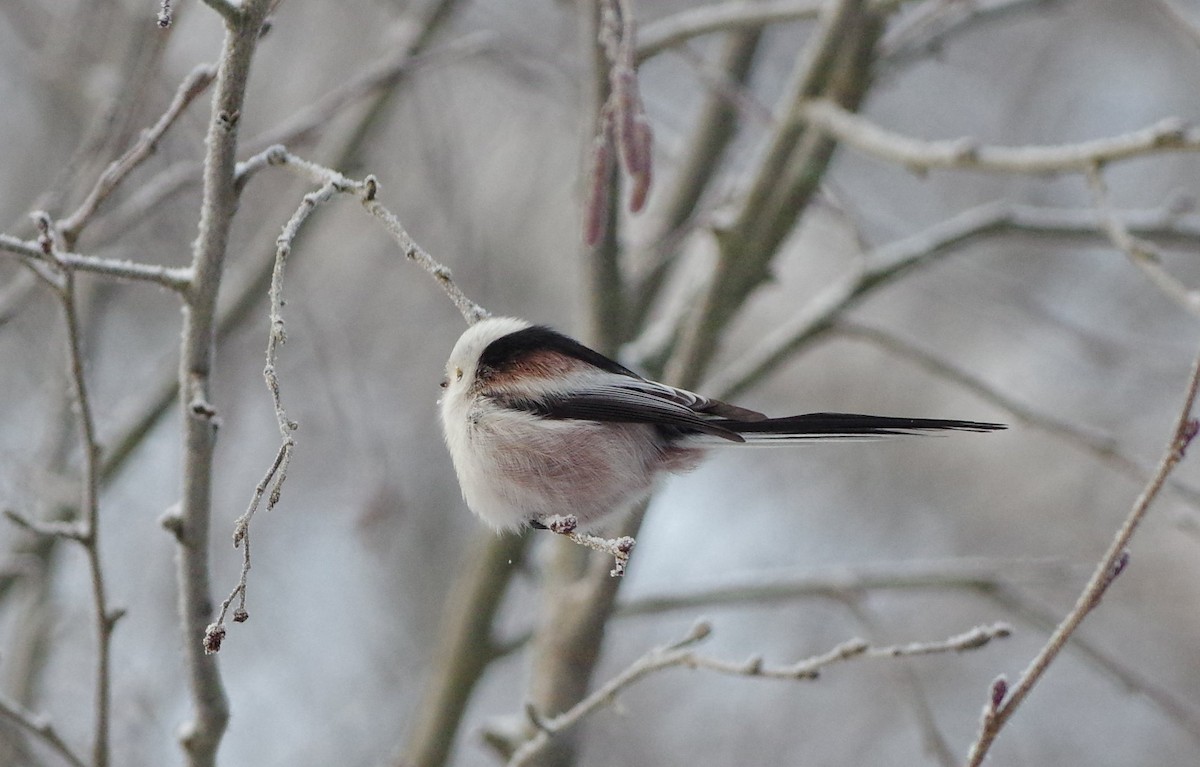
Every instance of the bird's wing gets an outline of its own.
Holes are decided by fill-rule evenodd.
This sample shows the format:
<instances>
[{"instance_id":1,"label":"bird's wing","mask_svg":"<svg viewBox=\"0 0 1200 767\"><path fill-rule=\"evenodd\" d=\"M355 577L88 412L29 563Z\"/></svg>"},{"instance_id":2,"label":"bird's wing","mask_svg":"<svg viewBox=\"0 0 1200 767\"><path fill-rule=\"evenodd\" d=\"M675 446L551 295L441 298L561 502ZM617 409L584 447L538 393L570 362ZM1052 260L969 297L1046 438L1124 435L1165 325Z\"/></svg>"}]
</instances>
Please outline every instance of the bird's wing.
<instances>
[{"instance_id":1,"label":"bird's wing","mask_svg":"<svg viewBox=\"0 0 1200 767\"><path fill-rule=\"evenodd\" d=\"M532 412L547 418L649 424L678 429L684 432L702 432L736 442L744 441L740 435L715 423L709 409L715 402L690 393L643 379L624 375L609 375L586 382L579 382L567 391L543 392L531 397L504 395L493 396L493 400L504 406ZM759 414L737 408L738 412L750 413L751 419Z\"/></svg>"},{"instance_id":2,"label":"bird's wing","mask_svg":"<svg viewBox=\"0 0 1200 767\"><path fill-rule=\"evenodd\" d=\"M759 412L700 395L690 391L669 386L658 382L640 378L620 382L623 388L641 392L682 405L695 412L717 417L750 422L765 420L766 416Z\"/></svg>"}]
</instances>

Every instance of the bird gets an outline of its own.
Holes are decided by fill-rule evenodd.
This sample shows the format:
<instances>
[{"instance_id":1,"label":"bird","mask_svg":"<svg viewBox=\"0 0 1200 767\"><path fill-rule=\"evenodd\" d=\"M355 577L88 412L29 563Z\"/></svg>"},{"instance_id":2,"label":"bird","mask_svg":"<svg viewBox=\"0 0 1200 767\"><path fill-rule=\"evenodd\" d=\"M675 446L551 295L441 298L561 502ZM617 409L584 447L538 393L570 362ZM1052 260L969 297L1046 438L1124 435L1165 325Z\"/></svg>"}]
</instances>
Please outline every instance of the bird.
<instances>
[{"instance_id":1,"label":"bird","mask_svg":"<svg viewBox=\"0 0 1200 767\"><path fill-rule=\"evenodd\" d=\"M649 495L658 476L694 470L709 449L716 446L776 446L835 439L860 439L943 432L991 432L1007 428L1003 423L821 412L771 418L759 412L647 379L614 360L553 329L513 317L488 317L469 326L456 342L446 364L439 406L444 436L466 504L475 515L498 532L543 527L568 515L583 529L595 529Z\"/></svg>"}]
</instances>

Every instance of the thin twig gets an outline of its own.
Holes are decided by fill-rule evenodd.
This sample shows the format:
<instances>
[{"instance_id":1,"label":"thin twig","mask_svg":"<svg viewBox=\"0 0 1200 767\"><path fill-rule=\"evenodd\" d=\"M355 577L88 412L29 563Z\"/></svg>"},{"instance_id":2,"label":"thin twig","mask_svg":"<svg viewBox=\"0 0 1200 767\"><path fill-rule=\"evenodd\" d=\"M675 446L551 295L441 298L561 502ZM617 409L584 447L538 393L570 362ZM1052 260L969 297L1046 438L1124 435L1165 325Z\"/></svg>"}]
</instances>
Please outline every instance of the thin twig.
<instances>
[{"instance_id":1,"label":"thin twig","mask_svg":"<svg viewBox=\"0 0 1200 767\"><path fill-rule=\"evenodd\" d=\"M755 30L775 24L816 19L825 4L820 0L727 0L693 8L647 23L640 29L637 55L639 63L672 48L680 46L697 37L713 33ZM905 0L876 0L870 5L873 12L888 13L902 4Z\"/></svg>"},{"instance_id":2,"label":"thin twig","mask_svg":"<svg viewBox=\"0 0 1200 767\"><path fill-rule=\"evenodd\" d=\"M383 222L385 227L400 246L405 256L423 269L438 282L444 292L470 325L490 316L488 311L468 298L454 282L450 270L436 260L415 242L403 227L396 216L379 203L372 192L363 198L363 205L370 213ZM373 182L373 177L367 177L367 183Z\"/></svg>"},{"instance_id":3,"label":"thin twig","mask_svg":"<svg viewBox=\"0 0 1200 767\"><path fill-rule=\"evenodd\" d=\"M67 367L78 425L82 470L78 519L70 523L34 522L9 511L9 518L35 532L68 539L80 544L85 551L91 583L97 645L92 762L92 767L107 767L109 760L109 745L111 702L111 635L122 611L110 611L99 545L99 499L100 451L89 392L86 382L80 323L77 310L74 273L58 252L65 239L48 215L37 211L32 215L39 232L38 244L44 265L58 274L51 283L62 307L67 341Z\"/></svg>"},{"instance_id":4,"label":"thin twig","mask_svg":"<svg viewBox=\"0 0 1200 767\"><path fill-rule=\"evenodd\" d=\"M313 211L338 193L355 195L379 219L404 248L406 256L420 265L437 280L467 321L471 323L488 316L487 311L466 297L453 281L448 270L414 242L395 216L377 201L378 182L372 175L360 182L349 178L338 172L299 157L276 145L236 166L235 178L254 169L273 165L287 167L304 177L322 185L317 191L307 194L277 239L277 248L269 294L270 304L270 329L264 375L272 400L282 441L271 467L256 487L247 511L235 522L233 544L243 548L243 562L238 582L222 604L217 617L205 628L203 646L207 654L218 653L227 631L224 621L230 607L236 599L239 605L234 613L234 622L244 622L249 616L245 607L248 577L251 568L250 545L250 523L266 494L268 510L277 505L295 444L293 433L299 425L287 417L280 398L280 384L276 370L278 347L286 341L282 312L283 300L282 285L285 266L296 236ZM614 552L620 568L620 552Z\"/></svg>"},{"instance_id":5,"label":"thin twig","mask_svg":"<svg viewBox=\"0 0 1200 767\"><path fill-rule=\"evenodd\" d=\"M573 515L556 515L544 521L545 527L553 533L564 536L577 545L596 551L608 554L614 558L614 566L610 573L610 577L620 577L625 574L630 555L637 542L632 536L625 536L609 539L577 531L577 518Z\"/></svg>"},{"instance_id":6,"label":"thin twig","mask_svg":"<svg viewBox=\"0 0 1200 767\"><path fill-rule=\"evenodd\" d=\"M986 23L1000 21L1020 13L1037 9L1043 9L1055 4L1063 4L1063 0L971 0L967 2L956 2L952 0L928 0L912 13L902 17L888 32L880 43L879 58L886 63L890 72L908 63L928 62L953 36L977 29Z\"/></svg>"},{"instance_id":7,"label":"thin twig","mask_svg":"<svg viewBox=\"0 0 1200 767\"><path fill-rule=\"evenodd\" d=\"M378 180L371 174L362 181L355 181L338 172L294 155L279 145L264 150L267 163L286 167L317 183L331 185L335 191L354 195L358 197L367 211L380 220L386 229L400 246L405 256L423 269L438 282L444 292L470 325L491 315L488 311L467 297L453 280L450 270L435 259L414 241L397 217L377 200L377 194L380 187ZM250 158L241 167L261 162L256 158Z\"/></svg>"},{"instance_id":8,"label":"thin twig","mask_svg":"<svg viewBox=\"0 0 1200 767\"><path fill-rule=\"evenodd\" d=\"M86 551L91 580L97 639L96 702L92 767L106 767L109 760L109 726L111 706L111 636L120 612L109 610L99 545L99 492L100 448L96 437L95 424L85 379L80 326L77 310L73 275L69 272L62 298L68 336L69 366L79 425L84 474L81 504L82 544Z\"/></svg>"},{"instance_id":9,"label":"thin twig","mask_svg":"<svg viewBox=\"0 0 1200 767\"><path fill-rule=\"evenodd\" d=\"M357 76L337 86L272 127L242 142L244 150L261 156L273 145L309 141L350 106L369 96L386 93L419 67L460 59L490 49L491 36L476 33L447 43L427 53L420 53L433 31L429 26L420 26L411 43L392 49L376 64L366 68ZM169 166L140 186L109 215L97 222L92 237L93 242L105 243L143 219L168 199L193 186L200 177L203 165L192 160L182 160ZM261 166L239 169L238 182L239 190ZM460 0L440 0L439 7L452 7Z\"/></svg>"},{"instance_id":10,"label":"thin twig","mask_svg":"<svg viewBox=\"0 0 1200 767\"><path fill-rule=\"evenodd\" d=\"M938 722L925 689L913 663L905 659L895 664L890 664L887 670L897 686L901 688L896 698L902 699L912 711L920 730L923 749L926 754L933 757L941 767L955 767L957 760ZM842 601L848 610L869 635L876 636L883 634L879 620L874 611L869 608L860 593L849 594Z\"/></svg>"},{"instance_id":11,"label":"thin twig","mask_svg":"<svg viewBox=\"0 0 1200 767\"><path fill-rule=\"evenodd\" d=\"M189 159L173 163L147 180L136 185L119 201L115 203L111 211L95 219L89 227L89 242L94 247L107 245L117 240L150 216L159 212L167 201L200 184L202 177L203 166L201 162Z\"/></svg>"},{"instance_id":12,"label":"thin twig","mask_svg":"<svg viewBox=\"0 0 1200 767\"><path fill-rule=\"evenodd\" d=\"M424 50L434 30L425 24L419 25L405 24L406 35L401 41L389 44L386 54L375 63L364 67L360 73L320 96L270 128L249 138L246 143L247 151L256 152L276 144L289 145L308 141L316 131L324 128L349 106L369 95L387 90L418 69L433 65L459 61L493 49L494 36L486 33L473 33L439 44L435 50ZM450 13L459 0L441 0L442 13Z\"/></svg>"},{"instance_id":13,"label":"thin twig","mask_svg":"<svg viewBox=\"0 0 1200 767\"><path fill-rule=\"evenodd\" d=\"M1038 411L1018 401L970 373L890 333L839 318L834 328L840 335L869 342L888 352L899 355L929 372L975 394L1002 409L1024 424L1035 427L1066 441L1098 458L1136 481L1145 484L1153 474L1155 467L1131 457L1122 451L1119 442L1112 437L1104 436L1073 423ZM1169 478L1165 486L1193 508L1200 508L1200 491Z\"/></svg>"},{"instance_id":14,"label":"thin twig","mask_svg":"<svg viewBox=\"0 0 1200 767\"><path fill-rule=\"evenodd\" d=\"M679 46L696 37L717 32L742 31L790 21L816 19L824 3L820 0L760 0L756 2L733 0L688 9L646 24L638 31L637 58L639 63L668 49Z\"/></svg>"},{"instance_id":15,"label":"thin twig","mask_svg":"<svg viewBox=\"0 0 1200 767\"><path fill-rule=\"evenodd\" d=\"M150 397L139 398L131 414L120 420L108 441L102 475L105 481L116 475L133 451L168 410L177 396L179 385L177 365L160 371ZM165 197L182 189L201 172L199 164L185 162L173 165L161 174L135 190L119 209L95 222L90 229L92 240L102 242L127 230L135 220L139 220ZM252 276L234 288L233 297L219 309L216 321L216 338L218 343L239 328L269 287L274 262L265 261L251 270ZM460 0L441 0L429 10L413 43L413 54L430 38ZM353 153L363 137L361 127L371 112L360 116L345 128L350 142L336 153L344 158ZM373 92L376 106L402 80L393 78ZM0 322L4 321L4 306L0 304ZM417 56L413 61L425 59Z\"/></svg>"},{"instance_id":16,"label":"thin twig","mask_svg":"<svg viewBox=\"0 0 1200 767\"><path fill-rule=\"evenodd\" d=\"M1175 694L1149 679L1136 666L1137 658L1127 659L1098 645L1079 631L1071 640L1072 648L1081 658L1095 665L1123 688L1131 693L1143 697L1190 736L1194 743L1200 744L1200 708L1183 701ZM1060 621L1060 616L1051 608L1037 604L1025 596L1012 584L997 583L995 587L980 589L983 595L1047 635L1051 634Z\"/></svg>"},{"instance_id":17,"label":"thin twig","mask_svg":"<svg viewBox=\"0 0 1200 767\"><path fill-rule=\"evenodd\" d=\"M190 284L191 270L184 268L174 268L68 252L56 252L55 256L65 267L75 271L82 271L123 280L150 282L178 292L185 292ZM44 254L36 241L22 240L0 232L0 252L5 252L28 258L44 260Z\"/></svg>"},{"instance_id":18,"label":"thin twig","mask_svg":"<svg viewBox=\"0 0 1200 767\"><path fill-rule=\"evenodd\" d=\"M1028 560L961 559L923 562L904 562L833 568L807 572L780 572L726 579L715 584L673 588L669 593L644 595L618 604L615 612L622 617L659 614L663 612L738 605L763 605L807 596L843 600L852 595L869 591L896 591L942 589L990 589L1015 580L1059 580L1074 571L1068 564L1055 560Z\"/></svg>"},{"instance_id":19,"label":"thin twig","mask_svg":"<svg viewBox=\"0 0 1200 767\"><path fill-rule=\"evenodd\" d=\"M154 152L157 143L192 102L206 90L216 76L216 67L210 64L202 64L193 69L184 79L167 109L154 125L142 132L137 141L127 152L108 166L101 175L93 188L75 212L57 223L69 247L75 242L81 231L104 201L131 172ZM169 19L169 6L164 6L164 10Z\"/></svg>"},{"instance_id":20,"label":"thin twig","mask_svg":"<svg viewBox=\"0 0 1200 767\"><path fill-rule=\"evenodd\" d=\"M982 237L1005 234L1019 234L1092 240L1106 236L1103 219L1097 210L1086 208L1061 208L1016 204L1003 200L996 200L967 209L914 234L875 248L870 255L871 259L894 260L898 254L958 247L973 243ZM1195 247L1200 245L1200 217L1193 212L1194 202L1186 198L1172 198L1153 208L1120 210L1113 213L1127 230L1142 236L1158 238Z\"/></svg>"},{"instance_id":21,"label":"thin twig","mask_svg":"<svg viewBox=\"0 0 1200 767\"><path fill-rule=\"evenodd\" d=\"M826 99L817 98L806 102L798 112L802 119L845 145L882 160L904 166L918 172L936 169L976 170L1002 173L1033 174L1086 173L1090 167L1168 151L1194 152L1200 150L1200 128L1194 127L1177 118L1168 118L1146 128L1118 135L1071 144L1012 147L985 145L972 138L926 141L891 131Z\"/></svg>"},{"instance_id":22,"label":"thin twig","mask_svg":"<svg viewBox=\"0 0 1200 767\"><path fill-rule=\"evenodd\" d=\"M83 542L86 533L80 523L76 521L68 522L36 519L10 509L5 509L2 514L13 523L32 534L79 542Z\"/></svg>"},{"instance_id":23,"label":"thin twig","mask_svg":"<svg viewBox=\"0 0 1200 767\"><path fill-rule=\"evenodd\" d=\"M255 489L246 512L234 522L233 546L243 549L243 563L238 583L223 602L215 621L206 628L205 650L211 653L219 651L225 633L224 622L228 610L236 597L239 603L234 615L235 622L244 622L249 616L246 607L248 574L251 568L250 541L250 524L265 494L268 511L278 504L295 444L293 434L299 425L288 417L282 403L277 369L278 349L287 339L282 315L284 270L295 240L307 219L318 206L329 201L338 190L335 180L329 180L319 190L305 195L300 205L284 227L276 242L276 252L269 295L269 329L264 378L271 395L281 442L270 468Z\"/></svg>"},{"instance_id":24,"label":"thin twig","mask_svg":"<svg viewBox=\"0 0 1200 767\"><path fill-rule=\"evenodd\" d=\"M963 634L938 641L876 647L860 639L849 640L822 654L786 666L770 666L758 657L736 662L698 654L691 648L711 634L712 627L702 620L681 640L652 650L562 714L548 718L542 717L532 705L525 708L532 728L532 735L514 751L508 762L509 767L524 765L549 744L552 736L572 727L592 712L612 702L621 691L649 675L671 667L703 669L731 675L786 680L815 680L824 668L836 663L856 658L893 658L949 652L960 652L980 648L994 639L1008 636L1012 631L1005 623L977 627Z\"/></svg>"},{"instance_id":25,"label":"thin twig","mask_svg":"<svg viewBox=\"0 0 1200 767\"><path fill-rule=\"evenodd\" d=\"M51 286L61 305L66 328L67 371L79 427L79 448L84 460L80 485L78 518L70 522L52 522L29 519L10 510L5 510L5 516L30 532L73 541L83 547L89 571L96 632L96 678L94 724L92 728L92 767L107 767L109 752L109 720L112 709L112 633L122 612L109 610L107 593L100 553L100 446L96 438L96 428L84 372L84 358L73 270L60 256L60 249L65 240L48 215L39 210L32 216L40 234L36 243L37 256L35 273Z\"/></svg>"},{"instance_id":26,"label":"thin twig","mask_svg":"<svg viewBox=\"0 0 1200 767\"><path fill-rule=\"evenodd\" d=\"M1182 406L1166 451L1155 473L1134 503L1127 517L1110 544L1073 608L1058 626L1011 690L1001 677L993 683L989 699L983 710L980 731L967 756L966 767L979 767L998 734L1040 679L1088 614L1097 607L1108 588L1123 571L1129 559L1128 545L1150 506L1164 485L1168 476L1183 458L1187 447L1200 429L1200 423L1192 418L1192 411L1200 385L1200 354L1193 363Z\"/></svg>"},{"instance_id":27,"label":"thin twig","mask_svg":"<svg viewBox=\"0 0 1200 767\"><path fill-rule=\"evenodd\" d=\"M1104 230L1115 247L1124 252L1132 263L1165 295L1182 308L1194 316L1200 316L1200 292L1188 288L1185 284L1165 270L1161 263L1162 256L1156 245L1133 236L1114 212L1100 166L1097 162L1086 169L1086 178L1102 222Z\"/></svg>"},{"instance_id":28,"label":"thin twig","mask_svg":"<svg viewBox=\"0 0 1200 767\"><path fill-rule=\"evenodd\" d=\"M993 560L985 558L938 561L885 563L799 572L785 570L728 578L715 583L679 586L660 594L649 593L617 604L616 617L655 615L667 612L728 607L760 607L807 598L818 598L852 604L855 598L869 592L950 589L974 591L1000 605L1022 621L1050 635L1060 618L1022 595L1017 586L1076 578L1084 567L1057 560L1033 559ZM1200 715L1171 694L1148 681L1120 659L1079 635L1073 638L1073 649L1131 692L1141 694L1194 739L1200 739Z\"/></svg>"},{"instance_id":29,"label":"thin twig","mask_svg":"<svg viewBox=\"0 0 1200 767\"><path fill-rule=\"evenodd\" d=\"M1033 207L994 202L969 209L915 234L876 248L863 259L863 266L827 286L795 315L764 335L758 344L711 378L704 386L721 397L734 397L756 383L781 363L832 329L835 322L849 309L879 289L906 275L915 268L926 266L983 237L1015 233L1077 237L1104 237L1103 223L1097 212L1057 209L1044 210ZM1200 237L1200 222L1195 215L1182 215L1163 209L1121 212L1118 218L1140 234L1190 241Z\"/></svg>"},{"instance_id":30,"label":"thin twig","mask_svg":"<svg viewBox=\"0 0 1200 767\"><path fill-rule=\"evenodd\" d=\"M73 767L87 767L85 761L72 750L62 739L52 725L44 717L24 709L17 704L0 697L0 717L35 736L55 752L65 761Z\"/></svg>"}]
</instances>

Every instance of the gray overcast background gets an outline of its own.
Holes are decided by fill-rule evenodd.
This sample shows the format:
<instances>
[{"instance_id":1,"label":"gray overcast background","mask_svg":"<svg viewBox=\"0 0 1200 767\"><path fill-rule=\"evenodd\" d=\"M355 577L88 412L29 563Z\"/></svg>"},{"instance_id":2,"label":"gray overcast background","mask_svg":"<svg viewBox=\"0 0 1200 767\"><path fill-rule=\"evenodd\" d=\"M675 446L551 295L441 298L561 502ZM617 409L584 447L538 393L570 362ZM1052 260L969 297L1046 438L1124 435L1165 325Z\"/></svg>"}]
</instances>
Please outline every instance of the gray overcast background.
<instances>
[{"instance_id":1,"label":"gray overcast background","mask_svg":"<svg viewBox=\"0 0 1200 767\"><path fill-rule=\"evenodd\" d=\"M319 209L299 244L288 274L280 373L298 444L280 506L256 519L248 623L232 626L220 659L233 710L220 761L229 765L381 765L399 754L426 681L446 592L481 527L463 505L435 417L441 364L464 325L454 308L351 200ZM1141 487L1106 463L894 355L857 340L831 338L785 365L739 401L774 414L827 410L1009 421L1006 433L715 454L699 471L664 483L640 536L624 597L672 592L739 577L950 558L1057 559L1067 569L1013 568L1020 602L1062 617ZM674 670L645 681L587 722L583 765L935 765L923 749L910 672L954 754L964 757L993 677L1016 677L1047 636L1026 614L965 588L863 593L869 625L838 599L685 610L613 621L595 679L608 679L650 647L680 637L700 614L713 621L712 655L790 662L859 635L884 643L939 639L997 619L1014 624L1014 637L973 653L837 666L815 683L753 680ZM468 2L431 51L470 34L470 52L431 53L373 123L363 148L342 171L381 179L381 197L425 248L453 269L461 288L487 308L582 333L585 296L579 232L585 78L574 5L546 0ZM1200 332L1107 241L1004 236L970 246L880 292L850 314L959 366L1021 404L1116 442L1125 454L1152 465L1165 446ZM1007 145L1075 142L1144 127L1165 117L1200 118L1198 41L1150 0L1038 2L950 37L941 49L882 71L862 111L879 124L923 139L960 137ZM992 765L1191 765L1200 761L1200 554L1195 509L1166 493L1135 540L1130 566L1080 632L1110 663L1069 648L1001 736ZM153 1L95 2L14 0L0 15L0 230L31 236L25 215L58 175L120 78L131 39L155 34ZM112 600L129 610L115 632L114 764L179 764L175 732L189 711L176 622L174 545L156 521L179 497L179 420L174 414L158 425L102 499L102 535ZM860 254L987 201L1088 209L1092 200L1080 176L1046 179L952 171L918 175L841 148L815 203L719 356L720 369L849 268ZM84 559L74 547L59 547L44 598L11 592L0 603L0 691L22 688L81 752L91 736L92 626ZM340 3L283 2L255 59L242 136L261 133L388 53L406 4L360 0ZM37 512L74 487L46 470L63 428L62 328L54 300L37 288L13 304L0 329L0 507ZM263 304L219 350L215 400L222 417L215 482L213 583L218 600L236 583L240 559L227 538L279 443L261 371L268 324ZM87 358L102 439L177 357L180 315L175 297L155 288L89 279ZM641 68L659 180L670 178L705 86L694 58L716 55L713 38L698 39L687 56L665 53ZM233 230L226 287L273 254L274 238L308 187L271 169L251 181ZM774 27L719 191L731 200L760 149L772 108L810 23ZM108 245L81 240L79 251L174 265L188 264L200 197L193 186ZM163 58L129 127L150 125L190 68L217 55L221 33L215 13L185 1ZM1105 173L1117 208L1160 209L1200 193L1200 157L1178 154L1118 164ZM520 713L530 659L522 650L491 666L471 702L452 763L496 765L478 733L493 718ZM124 190L183 160L200 158L209 96L200 98ZM538 620L538 584L528 573L515 579L499 623L505 636L520 636ZM1200 285L1196 243L1169 242L1165 266L1187 285ZM637 10L648 21L689 5L643 0ZM292 145L303 155L333 163L332 149L320 141ZM0 294L23 275L14 259L0 259ZM704 269L709 244L696 236L687 269ZM3 521L0 550L19 545L25 534ZM1200 485L1193 458L1174 478ZM1200 4L1176 3L1197 24ZM650 219L633 219L634 241Z\"/></svg>"}]
</instances>

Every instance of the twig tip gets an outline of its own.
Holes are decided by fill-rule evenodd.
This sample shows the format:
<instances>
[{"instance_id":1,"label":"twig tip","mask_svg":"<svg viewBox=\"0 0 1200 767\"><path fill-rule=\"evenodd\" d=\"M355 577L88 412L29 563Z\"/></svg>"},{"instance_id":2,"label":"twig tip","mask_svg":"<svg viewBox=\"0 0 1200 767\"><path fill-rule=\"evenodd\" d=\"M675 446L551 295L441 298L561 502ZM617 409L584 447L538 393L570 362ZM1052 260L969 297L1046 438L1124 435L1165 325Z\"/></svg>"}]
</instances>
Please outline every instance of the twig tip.
<instances>
[{"instance_id":1,"label":"twig tip","mask_svg":"<svg viewBox=\"0 0 1200 767\"><path fill-rule=\"evenodd\" d=\"M999 710L1003 703L1008 691L1008 681L1002 674L996 678L992 683L990 689L989 712L993 713Z\"/></svg>"},{"instance_id":2,"label":"twig tip","mask_svg":"<svg viewBox=\"0 0 1200 767\"><path fill-rule=\"evenodd\" d=\"M211 655L219 652L226 633L225 627L219 623L212 623L206 628L202 644L206 655Z\"/></svg>"}]
</instances>

